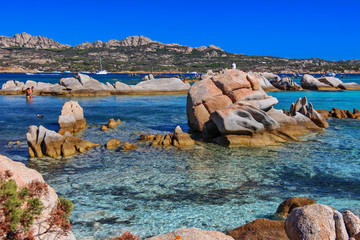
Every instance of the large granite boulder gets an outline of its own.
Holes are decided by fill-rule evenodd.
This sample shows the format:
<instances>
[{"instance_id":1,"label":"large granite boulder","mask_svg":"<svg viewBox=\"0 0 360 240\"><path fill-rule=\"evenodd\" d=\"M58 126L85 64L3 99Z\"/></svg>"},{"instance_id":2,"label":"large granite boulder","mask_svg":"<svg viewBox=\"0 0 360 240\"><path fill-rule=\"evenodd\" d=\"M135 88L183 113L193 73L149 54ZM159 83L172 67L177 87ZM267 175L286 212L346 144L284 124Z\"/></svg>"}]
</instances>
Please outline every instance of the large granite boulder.
<instances>
[{"instance_id":1,"label":"large granite boulder","mask_svg":"<svg viewBox=\"0 0 360 240\"><path fill-rule=\"evenodd\" d=\"M290 116L288 116L281 111L277 111L272 107L279 102L275 97L268 96L261 86L256 77L235 69L228 70L228 69L209 77L194 84L189 91L187 99L187 109L188 125L192 130L202 132L203 138L209 138L220 144L233 145L244 144L254 146L258 146L264 144L273 144L286 141L302 134L306 131L318 130L322 127L326 127L327 122L313 109L312 105L306 107L306 113L302 112L297 112Z\"/></svg>"},{"instance_id":2,"label":"large granite boulder","mask_svg":"<svg viewBox=\"0 0 360 240\"><path fill-rule=\"evenodd\" d=\"M230 236L226 235L223 233L215 231L210 231L202 230L195 228L179 228L181 229L177 229L172 232L157 236L152 237L147 240L175 240L173 239L180 240L233 240L235 239Z\"/></svg>"},{"instance_id":3,"label":"large granite boulder","mask_svg":"<svg viewBox=\"0 0 360 240\"><path fill-rule=\"evenodd\" d=\"M360 221L359 217L358 217L350 211L345 211L343 214L343 219L345 223L346 228L350 237L354 237L360 233Z\"/></svg>"},{"instance_id":4,"label":"large granite boulder","mask_svg":"<svg viewBox=\"0 0 360 240\"><path fill-rule=\"evenodd\" d=\"M57 228L53 228L54 232L50 231L47 234L46 231L52 210L56 207L58 201L58 197L53 188L48 185L44 180L40 173L35 170L28 168L22 163L16 162L0 154L0 174L4 175L5 172L10 171L11 175L11 179L15 181L19 187L28 187L31 183L38 182L43 183L46 189L45 194L40 199L44 205L44 209L41 213L39 219L35 220L31 228L34 234L34 239L38 240L43 239L75 240L75 237L72 232L68 232L65 237L58 234L62 232Z\"/></svg>"},{"instance_id":5,"label":"large granite boulder","mask_svg":"<svg viewBox=\"0 0 360 240\"><path fill-rule=\"evenodd\" d=\"M27 134L26 134L28 146L28 150L30 158L39 157L43 157L45 156L54 158L62 156L65 157L73 155L79 152L83 152L86 150L99 145L90 142L82 140L79 138L74 138L68 131L63 135L47 129L42 126L37 127L33 125L29 126Z\"/></svg>"},{"instance_id":6,"label":"large granite boulder","mask_svg":"<svg viewBox=\"0 0 360 240\"><path fill-rule=\"evenodd\" d=\"M286 90L295 91L303 89L289 77L282 78L276 77L271 81L270 82L271 84L278 89L282 90Z\"/></svg>"},{"instance_id":7,"label":"large granite boulder","mask_svg":"<svg viewBox=\"0 0 360 240\"><path fill-rule=\"evenodd\" d=\"M323 83L327 85L329 85L333 87L338 88L344 89L343 84L343 83L340 79L333 77L321 77L323 78L319 78L318 80Z\"/></svg>"},{"instance_id":8,"label":"large granite boulder","mask_svg":"<svg viewBox=\"0 0 360 240\"><path fill-rule=\"evenodd\" d=\"M12 80L8 80L7 82L2 85L2 90L13 91L22 91L24 86L24 83L22 82Z\"/></svg>"},{"instance_id":9,"label":"large granite boulder","mask_svg":"<svg viewBox=\"0 0 360 240\"><path fill-rule=\"evenodd\" d=\"M69 133L77 132L86 128L86 120L84 117L83 110L81 106L79 105L77 101L67 101L69 102L65 102L61 111L61 115L59 117L58 122L60 127L59 132L60 134L64 134L66 132L71 132Z\"/></svg>"},{"instance_id":10,"label":"large granite boulder","mask_svg":"<svg viewBox=\"0 0 360 240\"><path fill-rule=\"evenodd\" d=\"M302 78L300 82L301 86L305 89L316 90L333 90L336 88L332 86L319 81L319 80L312 76L308 74L305 74Z\"/></svg>"},{"instance_id":11,"label":"large granite boulder","mask_svg":"<svg viewBox=\"0 0 360 240\"><path fill-rule=\"evenodd\" d=\"M185 83L181 80L177 78L160 78L158 79L154 79L141 82L132 87L133 90L136 91L140 92L145 91L143 92L154 91L175 92L185 91L186 92L190 89L190 85Z\"/></svg>"},{"instance_id":12,"label":"large granite boulder","mask_svg":"<svg viewBox=\"0 0 360 240\"><path fill-rule=\"evenodd\" d=\"M345 224L346 223L345 216L343 217L341 213L328 206L323 205L319 204L312 204L299 208L295 208L290 214L285 221L285 230L289 238L294 240L313 239L339 239L346 240L354 234L357 234L346 229Z\"/></svg>"},{"instance_id":13,"label":"large granite boulder","mask_svg":"<svg viewBox=\"0 0 360 240\"><path fill-rule=\"evenodd\" d=\"M248 78L256 78L256 79L260 84L263 90L266 91L278 91L278 89L273 86L268 79L263 76L259 75L255 75L251 73L248 73Z\"/></svg>"},{"instance_id":14,"label":"large granite boulder","mask_svg":"<svg viewBox=\"0 0 360 240\"><path fill-rule=\"evenodd\" d=\"M99 91L99 92L103 91L107 91L114 90L114 88L110 87L87 75L79 73L75 78L64 78L60 79L60 85L64 86L67 90L72 91L86 90L87 91Z\"/></svg>"}]
</instances>

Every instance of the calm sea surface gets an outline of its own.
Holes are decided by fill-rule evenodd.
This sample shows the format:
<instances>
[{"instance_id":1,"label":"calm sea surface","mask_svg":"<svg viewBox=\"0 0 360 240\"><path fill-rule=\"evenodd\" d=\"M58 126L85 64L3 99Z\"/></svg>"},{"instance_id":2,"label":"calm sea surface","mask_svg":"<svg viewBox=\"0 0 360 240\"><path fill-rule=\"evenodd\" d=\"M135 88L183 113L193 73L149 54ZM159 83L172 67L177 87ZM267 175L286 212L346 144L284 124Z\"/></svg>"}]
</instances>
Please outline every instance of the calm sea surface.
<instances>
[{"instance_id":1,"label":"calm sea surface","mask_svg":"<svg viewBox=\"0 0 360 240\"><path fill-rule=\"evenodd\" d=\"M116 96L85 98L45 97L35 96L32 103L26 102L24 96L0 96L0 153L39 171L58 194L72 200L75 206L71 219L74 233L78 239L107 239L128 230L143 237L165 233L181 227L195 227L208 230L227 231L261 217L272 218L279 204L288 197L297 196L310 197L320 203L330 205L339 210L349 209L360 216L360 121L349 119L341 120L335 119L329 120L329 129L307 136L301 142L293 142L278 146L252 148L246 147L223 147L212 144L205 144L189 149L151 147L146 143L137 142L140 133L170 133L178 124L187 132L186 103L186 95L168 95L166 96ZM103 145L112 138L116 138L140 145L137 150L125 152L97 147L83 154L61 159L28 159L26 136L28 125L42 125L49 129L58 130L57 121L63 104L70 100L77 100L83 108L88 125L87 129L77 134L82 138ZM304 96L317 108L329 110L333 107L352 110L354 108L360 109L360 91L315 92L310 90L300 92L274 92L269 94L279 99L276 109L289 109L291 103ZM10 79L25 81L29 79L37 81L58 82L60 76L27 76L23 74L0 74L0 84ZM119 118L124 122L115 129L105 132L100 131L100 125L106 124L109 118ZM140 79L117 74L109 77L135 84ZM342 78L344 82L360 82L360 75ZM9 141L21 141L20 146L8 145ZM37 118L37 114L42 114L45 118Z\"/></svg>"}]
</instances>

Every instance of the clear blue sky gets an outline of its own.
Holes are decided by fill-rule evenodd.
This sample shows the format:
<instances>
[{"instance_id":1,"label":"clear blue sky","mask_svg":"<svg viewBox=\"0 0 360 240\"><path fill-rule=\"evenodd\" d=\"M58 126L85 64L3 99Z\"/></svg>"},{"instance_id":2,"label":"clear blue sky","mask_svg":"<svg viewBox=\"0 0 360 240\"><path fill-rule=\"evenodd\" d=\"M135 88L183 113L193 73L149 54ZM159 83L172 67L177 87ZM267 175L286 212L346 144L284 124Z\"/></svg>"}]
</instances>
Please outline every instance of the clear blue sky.
<instances>
[{"instance_id":1,"label":"clear blue sky","mask_svg":"<svg viewBox=\"0 0 360 240\"><path fill-rule=\"evenodd\" d=\"M247 55L276 56L294 58L309 58L316 57L330 60L353 59L360 59L360 0L319 1L315 0L288 0L280 1L276 0L218 1L180 1L132 0L84 1L21 0L17 1L1 1L0 35L9 36L22 32L49 37L61 43L75 45L87 41L92 42L97 40L106 41L113 39L120 40L128 36L137 35L142 35L163 43L176 43L193 47L214 44L229 52L242 53Z\"/></svg>"}]
</instances>

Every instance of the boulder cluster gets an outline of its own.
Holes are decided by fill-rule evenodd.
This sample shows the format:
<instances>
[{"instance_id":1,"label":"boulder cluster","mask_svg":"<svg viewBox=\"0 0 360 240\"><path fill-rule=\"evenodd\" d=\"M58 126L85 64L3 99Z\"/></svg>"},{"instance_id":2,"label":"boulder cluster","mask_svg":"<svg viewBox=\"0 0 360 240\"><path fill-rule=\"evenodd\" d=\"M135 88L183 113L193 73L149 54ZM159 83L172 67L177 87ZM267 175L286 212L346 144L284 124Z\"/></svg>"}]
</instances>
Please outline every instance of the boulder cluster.
<instances>
[{"instance_id":1,"label":"boulder cluster","mask_svg":"<svg viewBox=\"0 0 360 240\"><path fill-rule=\"evenodd\" d=\"M140 141L148 141L152 142L152 146L165 146L163 147L170 146L182 147L187 146L193 146L196 142L191 138L190 134L183 132L180 126L178 126L175 128L173 133L169 133L165 135L158 134L156 135L148 134L144 134L140 135Z\"/></svg>"},{"instance_id":2,"label":"boulder cluster","mask_svg":"<svg viewBox=\"0 0 360 240\"><path fill-rule=\"evenodd\" d=\"M315 110L320 113L324 118L336 118L340 119L345 118L356 119L360 120L360 112L359 110L354 108L352 112L349 110L340 109L336 108L332 108L330 111L326 110L319 109Z\"/></svg>"},{"instance_id":3,"label":"boulder cluster","mask_svg":"<svg viewBox=\"0 0 360 240\"><path fill-rule=\"evenodd\" d=\"M105 144L105 148L108 149L116 149L120 147L122 142L121 140L114 138L112 139L111 139ZM130 150L134 150L138 148L138 146L130 143L129 142L125 142L122 147L121 150L125 151Z\"/></svg>"},{"instance_id":4,"label":"boulder cluster","mask_svg":"<svg viewBox=\"0 0 360 240\"><path fill-rule=\"evenodd\" d=\"M109 95L126 94L143 94L160 93L164 94L168 93L186 93L190 87L188 84L177 78L165 78L153 79L139 83L135 85L128 85L118 81L112 84L108 83L104 84L93 78L87 75L79 73L74 77L60 79L59 84L54 84L30 81L30 80L25 83L17 81L10 80L3 84L0 93L4 95L19 94L23 94L28 87L34 87L33 93L36 95L54 95L77 96Z\"/></svg>"},{"instance_id":5,"label":"boulder cluster","mask_svg":"<svg viewBox=\"0 0 360 240\"><path fill-rule=\"evenodd\" d=\"M73 137L68 131L64 135L54 132L56 131L49 130L42 126L37 127L33 125L29 126L27 134L26 134L28 146L28 150L30 158L38 157L42 157L46 156L54 158L61 156L64 157L72 156L78 152L82 153L91 148L99 145L93 143L89 141L82 140L79 138Z\"/></svg>"},{"instance_id":6,"label":"boulder cluster","mask_svg":"<svg viewBox=\"0 0 360 240\"><path fill-rule=\"evenodd\" d=\"M302 106L303 111L296 111L289 117L281 111L272 107L279 102L276 98L267 95L258 81L258 77L235 69L227 69L215 74L209 75L193 85L189 91L187 99L187 110L188 124L191 129L202 133L203 138L212 140L217 143L228 145L259 145L274 144L290 140L294 140L294 137L300 135L305 131L319 130L323 127L327 127L326 121L321 115L316 113L311 104L307 106L307 100Z\"/></svg>"},{"instance_id":7,"label":"boulder cluster","mask_svg":"<svg viewBox=\"0 0 360 240\"><path fill-rule=\"evenodd\" d=\"M284 90L293 91L302 90L302 87L296 83L290 78L289 77L281 78L277 76L272 80L269 82L275 87L280 90Z\"/></svg>"}]
</instances>

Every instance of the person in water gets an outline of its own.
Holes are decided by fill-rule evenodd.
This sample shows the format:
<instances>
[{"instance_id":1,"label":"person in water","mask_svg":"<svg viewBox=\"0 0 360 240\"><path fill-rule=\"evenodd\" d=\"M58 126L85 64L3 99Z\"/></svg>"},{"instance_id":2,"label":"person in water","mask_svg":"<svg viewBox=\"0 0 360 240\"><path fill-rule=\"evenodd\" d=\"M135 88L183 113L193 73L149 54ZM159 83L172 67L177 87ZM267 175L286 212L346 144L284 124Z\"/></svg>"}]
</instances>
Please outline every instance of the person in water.
<instances>
[{"instance_id":1,"label":"person in water","mask_svg":"<svg viewBox=\"0 0 360 240\"><path fill-rule=\"evenodd\" d=\"M32 99L33 97L33 92L34 86L30 87L32 88L27 88L25 92L27 100L28 99Z\"/></svg>"}]
</instances>

